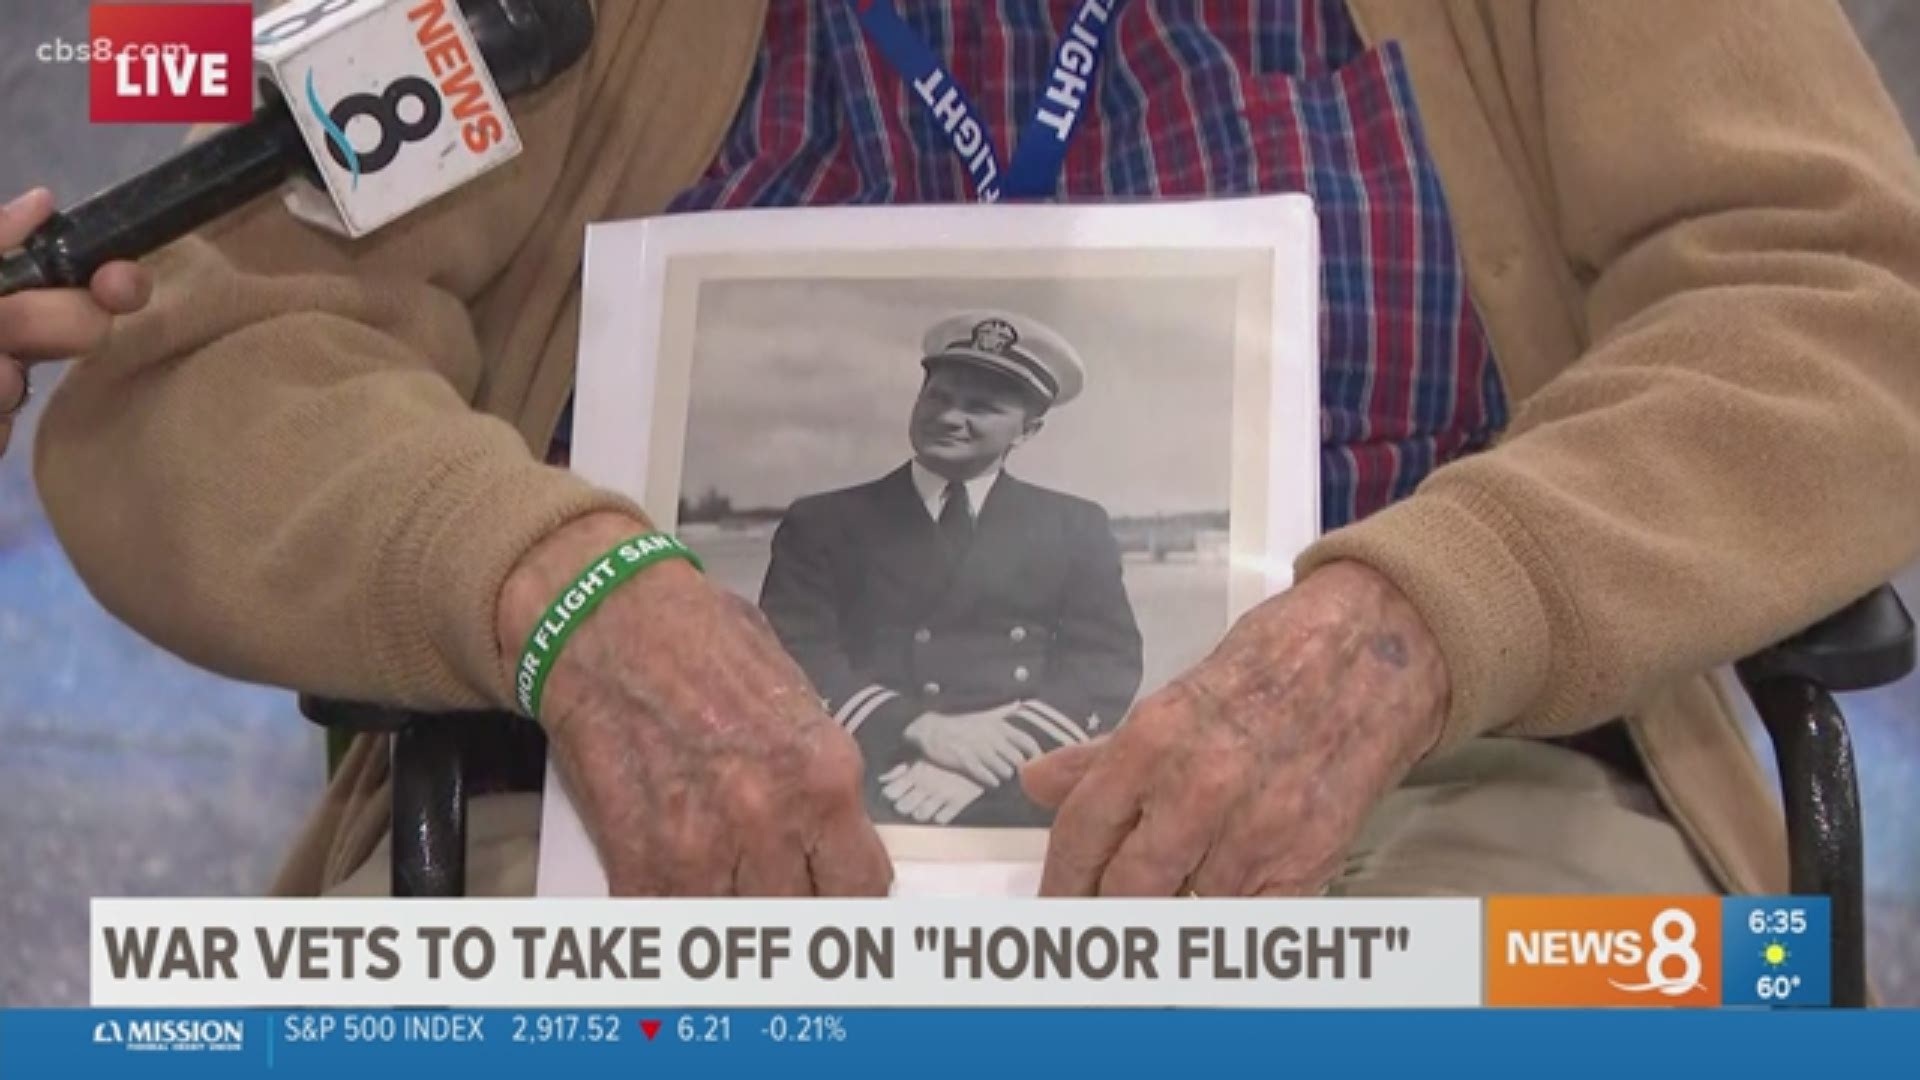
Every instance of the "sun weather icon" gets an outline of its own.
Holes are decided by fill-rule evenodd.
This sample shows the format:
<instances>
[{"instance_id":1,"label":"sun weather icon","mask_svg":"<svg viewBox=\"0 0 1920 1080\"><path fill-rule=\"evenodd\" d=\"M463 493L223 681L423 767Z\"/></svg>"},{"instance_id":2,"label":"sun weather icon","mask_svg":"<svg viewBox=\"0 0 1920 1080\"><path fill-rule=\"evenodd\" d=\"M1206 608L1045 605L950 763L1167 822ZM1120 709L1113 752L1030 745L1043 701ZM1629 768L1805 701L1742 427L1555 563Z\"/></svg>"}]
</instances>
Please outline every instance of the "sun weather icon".
<instances>
[{"instance_id":1,"label":"sun weather icon","mask_svg":"<svg viewBox=\"0 0 1920 1080\"><path fill-rule=\"evenodd\" d=\"M1766 944L1761 953L1762 960L1768 967L1777 969L1785 966L1791 957L1790 953L1785 944L1775 940Z\"/></svg>"}]
</instances>

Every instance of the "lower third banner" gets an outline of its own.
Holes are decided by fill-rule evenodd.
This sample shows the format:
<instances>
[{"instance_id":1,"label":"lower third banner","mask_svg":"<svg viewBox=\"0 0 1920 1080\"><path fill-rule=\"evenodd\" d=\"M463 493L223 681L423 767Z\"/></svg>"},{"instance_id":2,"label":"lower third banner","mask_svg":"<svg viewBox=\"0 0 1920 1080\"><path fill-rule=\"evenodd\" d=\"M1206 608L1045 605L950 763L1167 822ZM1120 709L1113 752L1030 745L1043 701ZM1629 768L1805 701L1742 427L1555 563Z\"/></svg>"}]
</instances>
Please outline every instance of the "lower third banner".
<instances>
[{"instance_id":1,"label":"lower third banner","mask_svg":"<svg viewBox=\"0 0 1920 1080\"><path fill-rule=\"evenodd\" d=\"M1478 900L812 900L413 900L398 904L345 900L94 900L90 952L92 1002L100 1006L689 1006L970 1006L1441 1007L1478 1005L1482 994L1481 908Z\"/></svg>"}]
</instances>

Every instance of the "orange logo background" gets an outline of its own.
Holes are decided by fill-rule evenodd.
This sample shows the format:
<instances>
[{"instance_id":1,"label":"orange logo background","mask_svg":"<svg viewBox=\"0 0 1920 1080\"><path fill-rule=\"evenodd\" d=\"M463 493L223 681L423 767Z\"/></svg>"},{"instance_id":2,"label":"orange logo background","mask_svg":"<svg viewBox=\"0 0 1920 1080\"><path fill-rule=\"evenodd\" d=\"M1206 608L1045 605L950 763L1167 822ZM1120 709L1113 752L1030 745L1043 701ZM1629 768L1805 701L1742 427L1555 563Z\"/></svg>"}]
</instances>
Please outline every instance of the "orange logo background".
<instances>
[{"instance_id":1,"label":"orange logo background","mask_svg":"<svg viewBox=\"0 0 1920 1080\"><path fill-rule=\"evenodd\" d=\"M1721 1000L1721 898L1689 896L1685 897L1496 897L1487 899L1486 1004L1514 1006L1716 1006Z\"/></svg>"}]
</instances>

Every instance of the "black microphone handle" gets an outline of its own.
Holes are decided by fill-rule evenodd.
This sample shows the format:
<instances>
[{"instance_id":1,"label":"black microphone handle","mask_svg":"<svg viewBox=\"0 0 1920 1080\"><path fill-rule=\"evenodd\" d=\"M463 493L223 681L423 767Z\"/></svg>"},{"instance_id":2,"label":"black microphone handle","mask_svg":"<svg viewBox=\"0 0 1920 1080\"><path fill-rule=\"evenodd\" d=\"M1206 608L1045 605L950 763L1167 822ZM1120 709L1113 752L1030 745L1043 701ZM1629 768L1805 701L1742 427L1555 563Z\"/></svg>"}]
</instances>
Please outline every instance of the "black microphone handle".
<instances>
[{"instance_id":1,"label":"black microphone handle","mask_svg":"<svg viewBox=\"0 0 1920 1080\"><path fill-rule=\"evenodd\" d=\"M509 99L542 86L577 62L589 49L595 30L593 7L589 0L460 0L471 32L501 96Z\"/></svg>"},{"instance_id":2,"label":"black microphone handle","mask_svg":"<svg viewBox=\"0 0 1920 1080\"><path fill-rule=\"evenodd\" d=\"M101 265L116 259L140 257L194 230L226 212L278 187L307 157L300 129L284 102L275 100L244 123L222 130L174 155L164 162L51 217L30 236L21 251L0 259L0 296L32 288L84 285Z\"/></svg>"}]
</instances>

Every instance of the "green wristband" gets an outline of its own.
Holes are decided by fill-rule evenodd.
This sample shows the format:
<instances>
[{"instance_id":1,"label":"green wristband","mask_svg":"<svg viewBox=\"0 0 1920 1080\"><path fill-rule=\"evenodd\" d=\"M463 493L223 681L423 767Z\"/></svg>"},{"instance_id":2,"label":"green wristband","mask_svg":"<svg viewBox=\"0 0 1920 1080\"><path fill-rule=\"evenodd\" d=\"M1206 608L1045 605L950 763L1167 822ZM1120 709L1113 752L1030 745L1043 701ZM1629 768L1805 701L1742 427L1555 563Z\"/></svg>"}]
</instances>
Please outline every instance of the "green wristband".
<instances>
[{"instance_id":1,"label":"green wristband","mask_svg":"<svg viewBox=\"0 0 1920 1080\"><path fill-rule=\"evenodd\" d=\"M613 589L649 566L670 559L684 559L703 571L701 560L678 539L666 533L650 532L623 541L594 562L551 604L527 639L514 679L519 708L529 717L538 719L545 684L560 651L575 629L593 612Z\"/></svg>"}]
</instances>

